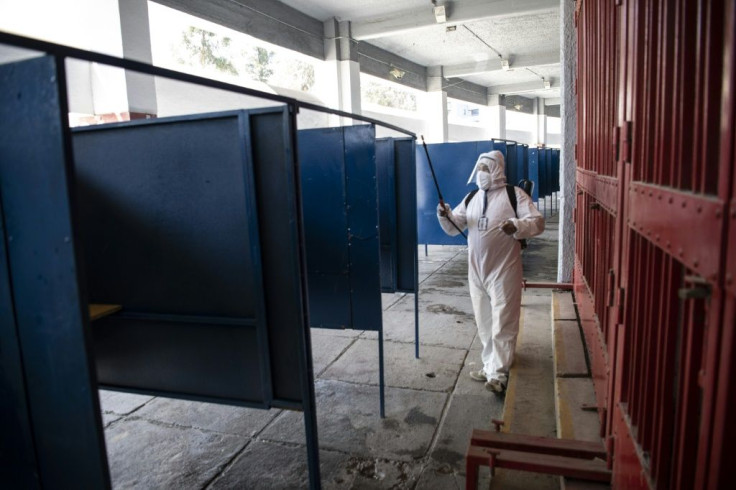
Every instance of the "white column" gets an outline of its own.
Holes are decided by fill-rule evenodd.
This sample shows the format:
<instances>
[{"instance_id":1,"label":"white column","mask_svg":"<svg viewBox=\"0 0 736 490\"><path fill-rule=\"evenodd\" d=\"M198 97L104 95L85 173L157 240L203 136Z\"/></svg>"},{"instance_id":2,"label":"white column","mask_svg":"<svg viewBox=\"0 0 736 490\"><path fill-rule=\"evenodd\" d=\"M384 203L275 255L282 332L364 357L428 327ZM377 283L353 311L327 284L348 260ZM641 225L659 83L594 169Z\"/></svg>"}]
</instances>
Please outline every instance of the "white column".
<instances>
[{"instance_id":1,"label":"white column","mask_svg":"<svg viewBox=\"0 0 736 490\"><path fill-rule=\"evenodd\" d=\"M152 54L147 0L118 0L120 19L123 55L125 58L152 64ZM156 115L157 107L155 81L153 77L126 70L125 74L128 108L131 118L144 117L148 115Z\"/></svg>"},{"instance_id":2,"label":"white column","mask_svg":"<svg viewBox=\"0 0 736 490\"><path fill-rule=\"evenodd\" d=\"M424 135L427 142L436 143L440 143L447 142L449 133L448 125L447 106L447 94L442 87L443 82L442 71L442 67L429 67L427 71L427 93L423 95L423 112L425 124L425 131Z\"/></svg>"},{"instance_id":3,"label":"white column","mask_svg":"<svg viewBox=\"0 0 736 490\"><path fill-rule=\"evenodd\" d=\"M575 154L576 132L576 107L575 84L577 68L577 42L574 21L574 15L576 4L576 0L560 0L560 12L562 24L561 35L561 146L560 165L560 195L558 265L557 282L571 282L574 265L575 232L572 220L576 199L576 169Z\"/></svg>"},{"instance_id":4,"label":"white column","mask_svg":"<svg viewBox=\"0 0 736 490\"><path fill-rule=\"evenodd\" d=\"M323 98L329 106L339 110L356 114L362 114L361 99L360 66L357 60L357 53L350 39L350 24L346 21L339 22L335 19L331 19L324 22L326 69L323 74L323 79L321 84L324 89ZM340 119L333 116L330 121L337 124ZM339 121L343 123L348 121Z\"/></svg>"},{"instance_id":5,"label":"white column","mask_svg":"<svg viewBox=\"0 0 736 490\"><path fill-rule=\"evenodd\" d=\"M547 118L545 112L544 100L540 98L535 98L534 103L534 112L536 120L536 133L535 138L537 145L544 146L547 142Z\"/></svg>"},{"instance_id":6,"label":"white column","mask_svg":"<svg viewBox=\"0 0 736 490\"><path fill-rule=\"evenodd\" d=\"M506 139L506 112L504 96L502 95L488 95L488 119L486 123L491 138Z\"/></svg>"}]
</instances>

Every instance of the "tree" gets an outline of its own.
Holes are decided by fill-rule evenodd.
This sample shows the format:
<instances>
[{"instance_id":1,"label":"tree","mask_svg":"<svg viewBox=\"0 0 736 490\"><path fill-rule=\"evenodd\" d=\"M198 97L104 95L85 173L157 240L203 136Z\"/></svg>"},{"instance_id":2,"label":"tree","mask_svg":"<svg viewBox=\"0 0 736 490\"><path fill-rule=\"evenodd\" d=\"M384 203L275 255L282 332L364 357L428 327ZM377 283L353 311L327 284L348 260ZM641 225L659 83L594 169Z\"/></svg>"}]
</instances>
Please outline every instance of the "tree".
<instances>
[{"instance_id":1,"label":"tree","mask_svg":"<svg viewBox=\"0 0 736 490\"><path fill-rule=\"evenodd\" d=\"M269 66L274 55L274 52L256 46L250 53L245 52L243 53L247 60L245 68L246 73L250 74L253 79L266 83L274 72Z\"/></svg>"},{"instance_id":2,"label":"tree","mask_svg":"<svg viewBox=\"0 0 736 490\"><path fill-rule=\"evenodd\" d=\"M416 97L406 91L387 86L370 81L363 87L363 97L367 102L388 107L410 111L416 111Z\"/></svg>"},{"instance_id":3,"label":"tree","mask_svg":"<svg viewBox=\"0 0 736 490\"><path fill-rule=\"evenodd\" d=\"M228 51L231 41L230 37L222 37L217 34L198 28L190 26L187 31L182 33L182 40L185 50L189 53L190 57L196 59L199 64L203 67L211 66L220 71L234 75L238 75L238 72L228 55ZM179 59L180 63L187 63L187 60Z\"/></svg>"}]
</instances>

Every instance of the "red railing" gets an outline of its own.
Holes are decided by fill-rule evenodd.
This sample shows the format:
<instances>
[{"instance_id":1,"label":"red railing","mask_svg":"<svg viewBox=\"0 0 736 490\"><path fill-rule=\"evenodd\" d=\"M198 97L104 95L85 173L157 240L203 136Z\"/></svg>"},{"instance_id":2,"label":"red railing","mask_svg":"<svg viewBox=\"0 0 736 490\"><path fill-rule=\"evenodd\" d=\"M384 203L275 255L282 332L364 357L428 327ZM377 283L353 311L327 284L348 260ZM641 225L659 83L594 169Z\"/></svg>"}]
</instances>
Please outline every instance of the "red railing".
<instances>
[{"instance_id":1,"label":"red railing","mask_svg":"<svg viewBox=\"0 0 736 490\"><path fill-rule=\"evenodd\" d=\"M575 292L590 357L602 427L617 488L728 488L736 486L736 478L727 466L736 452L736 430L728 418L736 409L736 267L735 129L736 67L736 3L699 0L616 0L608 2L580 1L576 22L578 33L578 110Z\"/></svg>"}]
</instances>

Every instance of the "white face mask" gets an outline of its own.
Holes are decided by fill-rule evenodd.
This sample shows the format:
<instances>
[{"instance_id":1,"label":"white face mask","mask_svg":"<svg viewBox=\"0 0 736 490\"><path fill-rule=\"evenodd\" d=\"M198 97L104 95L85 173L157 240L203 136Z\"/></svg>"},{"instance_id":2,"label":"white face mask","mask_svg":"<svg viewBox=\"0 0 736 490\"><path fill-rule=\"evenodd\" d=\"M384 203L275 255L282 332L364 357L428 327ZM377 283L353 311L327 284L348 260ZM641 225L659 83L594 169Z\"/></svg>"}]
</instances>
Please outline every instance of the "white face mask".
<instances>
[{"instance_id":1,"label":"white face mask","mask_svg":"<svg viewBox=\"0 0 736 490\"><path fill-rule=\"evenodd\" d=\"M489 189L492 181L490 173L482 171L478 171L476 175L476 183L479 188L484 191Z\"/></svg>"}]
</instances>

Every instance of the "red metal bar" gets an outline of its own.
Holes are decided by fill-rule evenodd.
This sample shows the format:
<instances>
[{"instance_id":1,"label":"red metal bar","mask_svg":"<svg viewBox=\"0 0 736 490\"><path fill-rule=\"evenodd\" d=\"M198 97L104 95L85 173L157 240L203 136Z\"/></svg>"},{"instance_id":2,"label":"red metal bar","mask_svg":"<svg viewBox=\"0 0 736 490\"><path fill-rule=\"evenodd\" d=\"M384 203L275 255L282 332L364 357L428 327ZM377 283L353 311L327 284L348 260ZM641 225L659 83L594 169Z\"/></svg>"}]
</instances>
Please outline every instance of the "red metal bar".
<instances>
[{"instance_id":1,"label":"red metal bar","mask_svg":"<svg viewBox=\"0 0 736 490\"><path fill-rule=\"evenodd\" d=\"M715 280L719 272L719 268L723 217L725 210L724 202L718 198L692 194L647 184L631 183L629 196L630 202L629 225L665 251L710 280Z\"/></svg>"},{"instance_id":2,"label":"red metal bar","mask_svg":"<svg viewBox=\"0 0 736 490\"><path fill-rule=\"evenodd\" d=\"M618 181L616 178L599 175L595 176L595 198L609 213L615 217L617 213Z\"/></svg>"},{"instance_id":3,"label":"red metal bar","mask_svg":"<svg viewBox=\"0 0 736 490\"><path fill-rule=\"evenodd\" d=\"M614 469L612 481L612 488L617 489L637 490L642 489L648 490L650 486L643 471L632 436L630 425L622 411L622 407L617 406L615 410L614 425L614 433L616 437L616 451L617 460Z\"/></svg>"},{"instance_id":4,"label":"red metal bar","mask_svg":"<svg viewBox=\"0 0 736 490\"><path fill-rule=\"evenodd\" d=\"M663 488L668 488L671 463L671 450L674 419L670 405L673 398L673 385L670 375L675 369L674 362L676 343L676 336L671 334L670 326L676 321L678 302L673 300L678 291L674 278L683 276L677 264L671 257L666 257L665 273L660 294L660 319L658 341L660 348L658 355L656 402L658 408L656 420L655 437L651 467L652 478Z\"/></svg>"}]
</instances>

